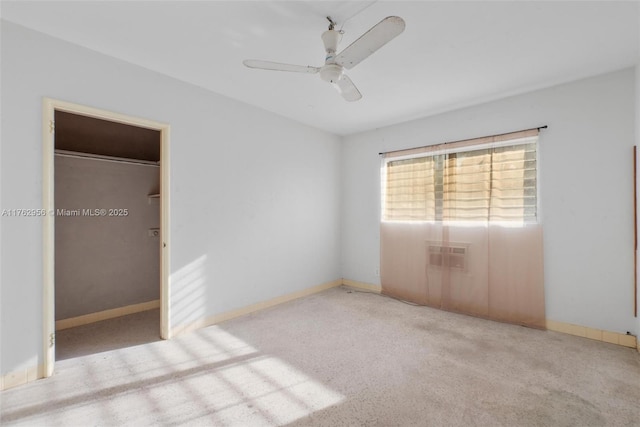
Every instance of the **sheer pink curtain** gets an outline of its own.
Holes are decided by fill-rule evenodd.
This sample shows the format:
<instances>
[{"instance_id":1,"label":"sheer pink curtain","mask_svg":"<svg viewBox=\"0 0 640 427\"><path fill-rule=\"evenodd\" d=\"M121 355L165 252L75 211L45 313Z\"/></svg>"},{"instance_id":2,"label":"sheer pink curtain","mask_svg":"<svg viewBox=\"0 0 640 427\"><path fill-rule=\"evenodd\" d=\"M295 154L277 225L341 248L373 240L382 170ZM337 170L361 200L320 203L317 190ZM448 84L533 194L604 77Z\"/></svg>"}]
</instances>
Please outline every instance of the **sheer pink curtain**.
<instances>
[{"instance_id":1,"label":"sheer pink curtain","mask_svg":"<svg viewBox=\"0 0 640 427\"><path fill-rule=\"evenodd\" d=\"M416 303L501 321L541 328L545 328L542 227L536 220L535 141L510 146L486 147L487 142L519 141L538 135L537 130L486 139L466 141L446 146L448 150L462 149L467 151L446 154L437 158L429 155L443 151L441 146L420 149L427 157L421 159L405 158L418 153L414 150L388 154L385 164L383 220L381 224L381 280L383 293ZM482 143L478 150L473 148Z\"/></svg>"}]
</instances>

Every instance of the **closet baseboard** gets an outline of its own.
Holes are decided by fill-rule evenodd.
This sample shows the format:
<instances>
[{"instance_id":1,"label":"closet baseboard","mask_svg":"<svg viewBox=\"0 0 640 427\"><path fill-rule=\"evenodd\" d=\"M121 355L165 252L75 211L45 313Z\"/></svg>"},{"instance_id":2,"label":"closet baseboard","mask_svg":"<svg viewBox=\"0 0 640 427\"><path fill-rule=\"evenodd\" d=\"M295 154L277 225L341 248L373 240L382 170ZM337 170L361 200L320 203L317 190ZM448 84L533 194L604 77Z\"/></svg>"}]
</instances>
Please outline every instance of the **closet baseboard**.
<instances>
[{"instance_id":1,"label":"closet baseboard","mask_svg":"<svg viewBox=\"0 0 640 427\"><path fill-rule=\"evenodd\" d=\"M59 320L55 322L55 327L56 331L70 328L114 318L136 313L159 308L160 304L160 299L146 302L130 305L88 314L71 318Z\"/></svg>"}]
</instances>

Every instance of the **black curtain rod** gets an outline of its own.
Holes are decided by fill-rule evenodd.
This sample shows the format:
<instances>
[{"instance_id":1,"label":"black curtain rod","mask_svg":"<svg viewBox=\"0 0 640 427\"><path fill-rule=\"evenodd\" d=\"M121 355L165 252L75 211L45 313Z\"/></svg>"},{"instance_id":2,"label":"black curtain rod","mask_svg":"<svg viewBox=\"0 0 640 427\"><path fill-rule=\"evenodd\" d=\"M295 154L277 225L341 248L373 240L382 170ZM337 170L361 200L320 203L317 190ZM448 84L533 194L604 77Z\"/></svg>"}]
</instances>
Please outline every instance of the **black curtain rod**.
<instances>
[{"instance_id":1,"label":"black curtain rod","mask_svg":"<svg viewBox=\"0 0 640 427\"><path fill-rule=\"evenodd\" d=\"M489 137L493 137L507 135L512 133L523 132L536 129L537 130L546 129L549 127L546 125L542 126L522 130L487 136L483 137L475 138L469 138L472 139L480 139ZM416 147L383 152L378 153L379 155L383 155L394 152L399 151L411 150L428 147L430 146L419 146L421 147ZM445 145L454 143L459 142L465 140L459 140L457 141L451 141L438 144L433 145Z\"/></svg>"}]
</instances>

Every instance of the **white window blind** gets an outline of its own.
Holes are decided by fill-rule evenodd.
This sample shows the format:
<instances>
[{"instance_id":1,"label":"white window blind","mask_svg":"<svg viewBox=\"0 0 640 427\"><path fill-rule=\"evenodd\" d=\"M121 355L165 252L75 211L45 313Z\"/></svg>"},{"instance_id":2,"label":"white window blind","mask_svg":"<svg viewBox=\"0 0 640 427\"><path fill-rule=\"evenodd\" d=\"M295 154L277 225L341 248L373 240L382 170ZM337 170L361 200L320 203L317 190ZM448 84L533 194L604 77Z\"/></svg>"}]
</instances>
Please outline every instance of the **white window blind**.
<instances>
[{"instance_id":1,"label":"white window blind","mask_svg":"<svg viewBox=\"0 0 640 427\"><path fill-rule=\"evenodd\" d=\"M503 222L531 223L537 221L537 129L535 135L518 133L489 138L464 141L457 143L385 154L383 192L383 221L428 221Z\"/></svg>"}]
</instances>

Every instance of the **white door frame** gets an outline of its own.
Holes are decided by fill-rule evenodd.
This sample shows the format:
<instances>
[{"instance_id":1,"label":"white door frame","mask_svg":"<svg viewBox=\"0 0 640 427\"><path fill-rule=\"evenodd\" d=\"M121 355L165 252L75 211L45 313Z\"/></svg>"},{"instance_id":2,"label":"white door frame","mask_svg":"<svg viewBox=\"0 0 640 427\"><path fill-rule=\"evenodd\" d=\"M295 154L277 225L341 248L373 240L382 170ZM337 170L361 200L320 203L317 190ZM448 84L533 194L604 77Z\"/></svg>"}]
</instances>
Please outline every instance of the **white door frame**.
<instances>
[{"instance_id":1,"label":"white door frame","mask_svg":"<svg viewBox=\"0 0 640 427\"><path fill-rule=\"evenodd\" d=\"M42 126L43 136L43 207L46 211L43 221L43 367L42 377L52 376L55 360L55 264L54 167L54 131L55 127L54 114L56 110L160 131L160 240L160 335L162 339L171 339L170 320L169 229L170 197L169 168L169 150L170 126L167 124L121 114L49 98L43 98Z\"/></svg>"}]
</instances>

